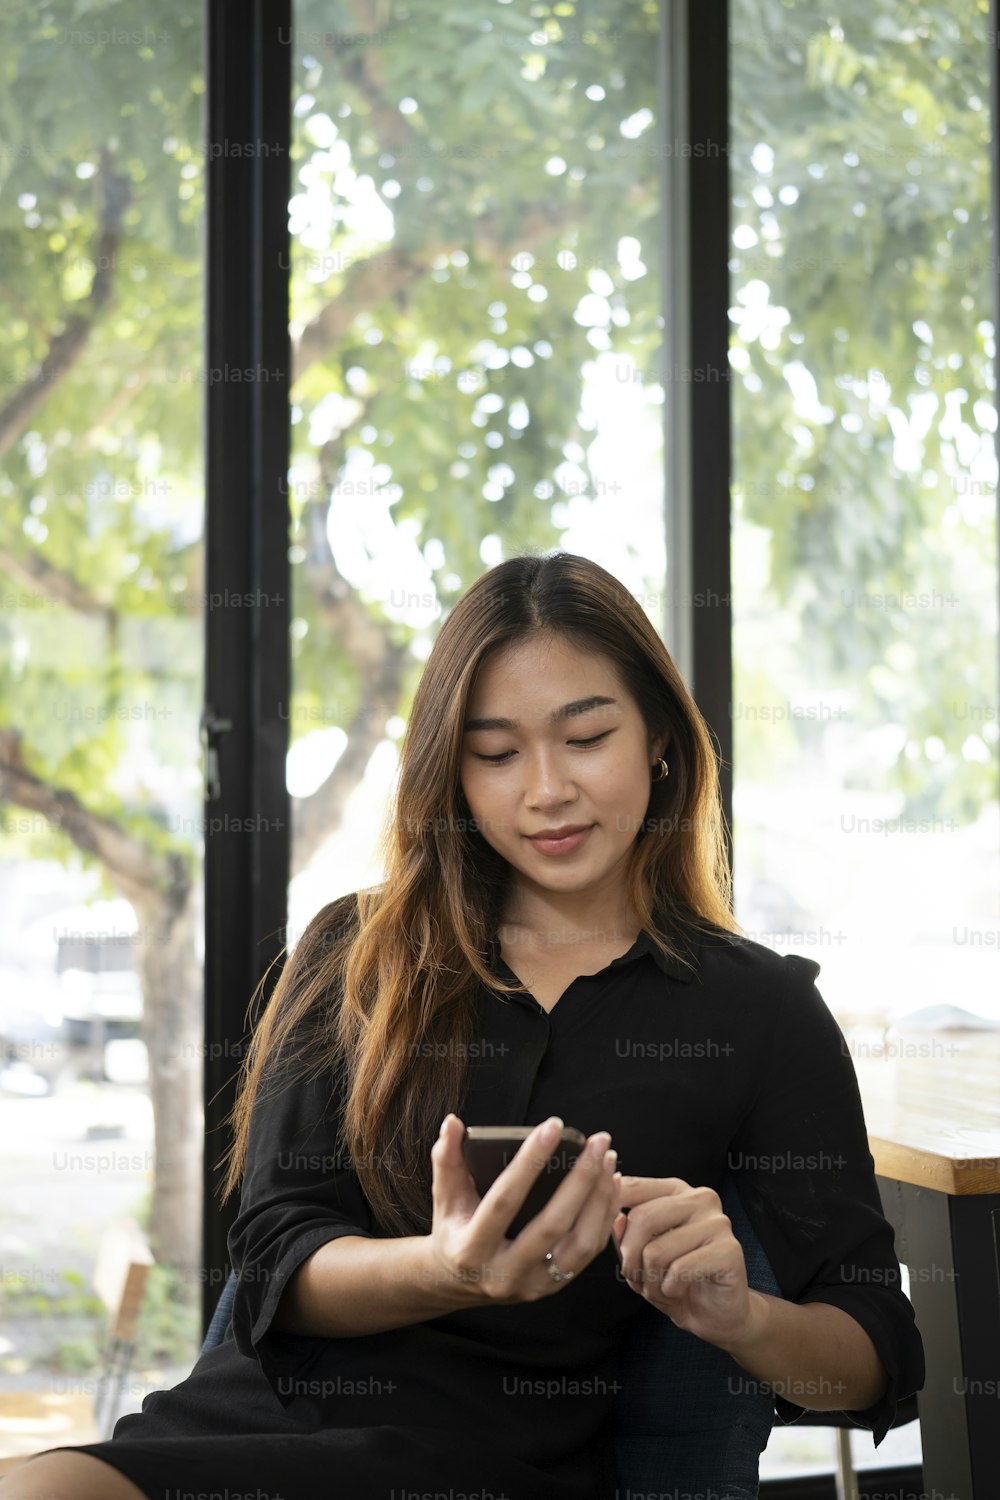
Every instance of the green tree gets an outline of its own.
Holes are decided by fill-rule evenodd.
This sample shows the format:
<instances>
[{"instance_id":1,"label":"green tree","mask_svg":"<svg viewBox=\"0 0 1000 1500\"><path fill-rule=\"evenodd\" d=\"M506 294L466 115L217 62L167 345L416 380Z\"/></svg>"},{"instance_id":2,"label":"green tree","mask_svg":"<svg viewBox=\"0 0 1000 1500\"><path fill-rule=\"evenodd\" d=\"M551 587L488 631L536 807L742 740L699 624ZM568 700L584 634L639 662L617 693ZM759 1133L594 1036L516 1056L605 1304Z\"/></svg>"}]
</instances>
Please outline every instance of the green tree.
<instances>
[{"instance_id":1,"label":"green tree","mask_svg":"<svg viewBox=\"0 0 1000 1500\"><path fill-rule=\"evenodd\" d=\"M300 1L293 35L296 131L291 227L294 482L289 484L295 591L293 732L334 704L347 746L314 794L294 800L294 867L301 870L331 833L392 717L407 714L424 642L345 576L330 541L331 509L353 473L393 488L392 523L416 537L444 611L483 569L483 537L497 537L503 554L559 544L564 497L593 482L588 450L595 424L580 408L588 363L607 352L656 400L664 337L657 276L663 157L684 147L658 135L657 6L486 3L443 9L427 0ZM191 759L202 611L200 370L204 169L201 7L156 16L136 43L100 35L136 29L136 6L112 0L98 7L22 7L0 19L4 70L0 204L6 319L0 411L0 581L38 603L4 610L0 703L0 801L37 811L53 830L32 846L82 851L135 906L148 936L141 956L158 1157L152 1224L160 1259L182 1266L195 1260L200 1069L183 1043L198 1036L196 841L174 828L156 789L128 766L136 733L114 710L172 694L175 713L157 743ZM900 756L894 775L910 806L975 814L993 789L983 762L960 755L941 705L963 671L971 692L988 609L978 595L933 618L931 660L906 670L906 619L843 609L836 587L928 588L960 568L978 591L992 586L971 521L942 526L964 455L943 397L960 386L976 431L993 399L986 104L985 13L951 3L872 7L851 0L835 25L817 6L741 0L734 12L733 226L758 236L732 258L735 306L757 280L775 314L769 332L746 317L733 325L740 513L771 532L771 589L804 632L803 677L860 687L859 725L900 718L914 744L940 733L950 748L947 767ZM939 395L915 477L893 467L893 413L929 388ZM949 173L903 191L899 155L946 138ZM53 697L105 711L97 732L69 735L51 717ZM788 372L795 361L809 373L824 412L804 415ZM867 370L882 371L892 400L873 405ZM264 143L210 142L207 150L261 149ZM383 205L384 229L363 204Z\"/></svg>"},{"instance_id":2,"label":"green tree","mask_svg":"<svg viewBox=\"0 0 1000 1500\"><path fill-rule=\"evenodd\" d=\"M899 725L899 749L884 785L904 792L903 816L974 820L996 795L995 250L991 226L988 6L929 3L842 6L834 18L820 5L736 0L732 9L734 242L733 275L737 506L742 516L771 532L771 592L799 624L799 680L852 690L857 730ZM909 593L937 601L909 608L868 607L864 600ZM959 700L985 708L977 724L955 709ZM760 663L748 662L736 674L747 682Z\"/></svg>"}]
</instances>

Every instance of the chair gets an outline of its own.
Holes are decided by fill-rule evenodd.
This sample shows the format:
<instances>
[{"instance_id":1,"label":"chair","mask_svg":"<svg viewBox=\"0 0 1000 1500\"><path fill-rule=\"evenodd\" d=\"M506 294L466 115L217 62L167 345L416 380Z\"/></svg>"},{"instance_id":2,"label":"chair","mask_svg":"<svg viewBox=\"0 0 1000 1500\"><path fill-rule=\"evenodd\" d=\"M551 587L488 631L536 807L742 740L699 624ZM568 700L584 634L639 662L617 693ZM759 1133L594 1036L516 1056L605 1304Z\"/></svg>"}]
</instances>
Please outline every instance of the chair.
<instances>
[{"instance_id":1,"label":"chair","mask_svg":"<svg viewBox=\"0 0 1000 1500\"><path fill-rule=\"evenodd\" d=\"M75 1390L46 1390L5 1393L0 1400L0 1477L39 1452L55 1446L96 1442L111 1435L121 1391L127 1376L135 1346L140 1309L153 1256L144 1236L135 1221L125 1219L107 1231L100 1244L91 1284L111 1316L106 1331L100 1371L92 1401L82 1381L63 1382L83 1388Z\"/></svg>"},{"instance_id":2,"label":"chair","mask_svg":"<svg viewBox=\"0 0 1000 1500\"><path fill-rule=\"evenodd\" d=\"M765 1386L756 1391L753 1381L731 1356L675 1326L652 1306L645 1303L619 1339L621 1393L606 1430L606 1495L660 1493L668 1480L672 1492L717 1495L720 1500L759 1500L759 1457L777 1420L772 1395ZM750 1288L775 1296L782 1293L743 1206L734 1175L727 1172L720 1190L722 1205L743 1248ZM806 1412L798 1421L838 1428L837 1500L859 1500L849 1443L850 1419L840 1412ZM222 1342L231 1322L237 1279L233 1271L224 1286L205 1337L202 1353ZM915 1395L900 1401L894 1427L914 1419L917 1415Z\"/></svg>"}]
</instances>

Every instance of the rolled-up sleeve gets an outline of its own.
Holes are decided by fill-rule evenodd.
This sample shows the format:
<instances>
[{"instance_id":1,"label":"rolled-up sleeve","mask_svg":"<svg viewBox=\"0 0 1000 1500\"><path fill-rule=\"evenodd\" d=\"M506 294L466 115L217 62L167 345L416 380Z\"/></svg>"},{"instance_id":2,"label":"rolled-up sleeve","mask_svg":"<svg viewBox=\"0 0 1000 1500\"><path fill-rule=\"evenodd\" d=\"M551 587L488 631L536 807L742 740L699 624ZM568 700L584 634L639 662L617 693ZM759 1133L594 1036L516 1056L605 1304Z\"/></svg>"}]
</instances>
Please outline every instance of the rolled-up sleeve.
<instances>
[{"instance_id":1,"label":"rolled-up sleeve","mask_svg":"<svg viewBox=\"0 0 1000 1500\"><path fill-rule=\"evenodd\" d=\"M239 1277L233 1311L234 1339L242 1353L256 1357L273 1388L287 1406L291 1384L285 1377L301 1375L319 1351L321 1340L271 1329L273 1317L288 1282L303 1261L321 1245L343 1235L376 1236L370 1207L339 1139L342 1112L328 1076L321 1079L270 1084L258 1094L252 1114L240 1208L228 1237L230 1260Z\"/></svg>"},{"instance_id":2,"label":"rolled-up sleeve","mask_svg":"<svg viewBox=\"0 0 1000 1500\"><path fill-rule=\"evenodd\" d=\"M739 1172L743 1202L784 1296L798 1303L826 1302L847 1312L868 1334L889 1377L882 1397L868 1409L843 1411L856 1426L871 1430L876 1447L891 1426L899 1399L923 1387L925 1373L923 1346L910 1301L903 1292L893 1230L883 1214L855 1070L844 1035L814 983L821 966L798 954L783 958L786 982L775 1004L775 1017L760 1070L760 1087L731 1147L730 1166ZM775 1393L775 1407L782 1422L795 1421L807 1408Z\"/></svg>"}]
</instances>

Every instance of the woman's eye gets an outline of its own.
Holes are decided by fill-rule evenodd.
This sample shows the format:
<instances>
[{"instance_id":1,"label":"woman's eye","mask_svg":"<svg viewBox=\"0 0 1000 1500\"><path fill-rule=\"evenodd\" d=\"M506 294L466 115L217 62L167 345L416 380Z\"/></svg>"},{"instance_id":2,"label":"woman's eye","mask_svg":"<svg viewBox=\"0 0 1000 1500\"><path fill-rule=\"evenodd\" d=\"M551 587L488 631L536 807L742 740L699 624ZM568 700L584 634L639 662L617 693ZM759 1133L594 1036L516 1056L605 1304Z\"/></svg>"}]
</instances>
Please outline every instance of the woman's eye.
<instances>
[{"instance_id":1,"label":"woman's eye","mask_svg":"<svg viewBox=\"0 0 1000 1500\"><path fill-rule=\"evenodd\" d=\"M614 731L608 730L590 738L567 741L568 744L578 746L587 747L597 744ZM503 764L515 751L506 751L496 755L476 755L480 760L494 764Z\"/></svg>"}]
</instances>

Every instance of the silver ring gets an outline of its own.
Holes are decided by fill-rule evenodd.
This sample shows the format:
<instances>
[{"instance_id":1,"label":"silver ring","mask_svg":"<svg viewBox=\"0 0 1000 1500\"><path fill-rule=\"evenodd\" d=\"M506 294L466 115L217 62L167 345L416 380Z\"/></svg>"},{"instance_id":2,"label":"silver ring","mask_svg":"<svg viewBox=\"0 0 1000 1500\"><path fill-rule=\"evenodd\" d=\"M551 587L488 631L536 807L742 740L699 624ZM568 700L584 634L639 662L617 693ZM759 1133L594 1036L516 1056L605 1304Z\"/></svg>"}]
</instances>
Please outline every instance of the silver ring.
<instances>
[{"instance_id":1,"label":"silver ring","mask_svg":"<svg viewBox=\"0 0 1000 1500\"><path fill-rule=\"evenodd\" d=\"M554 1252L550 1251L545 1254L546 1267L551 1278L557 1282L564 1282L573 1278L576 1273L571 1271L565 1272L560 1270L554 1258Z\"/></svg>"}]
</instances>

